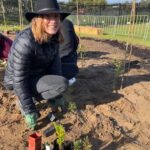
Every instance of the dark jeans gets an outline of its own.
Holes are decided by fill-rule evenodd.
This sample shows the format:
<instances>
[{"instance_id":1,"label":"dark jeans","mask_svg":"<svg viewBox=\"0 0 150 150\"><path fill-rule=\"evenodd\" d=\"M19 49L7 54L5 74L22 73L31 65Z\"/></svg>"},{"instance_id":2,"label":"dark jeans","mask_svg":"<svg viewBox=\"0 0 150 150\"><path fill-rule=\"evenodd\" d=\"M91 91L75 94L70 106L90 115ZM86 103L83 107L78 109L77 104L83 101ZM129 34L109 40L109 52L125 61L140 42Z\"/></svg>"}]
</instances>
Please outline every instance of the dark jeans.
<instances>
[{"instance_id":1,"label":"dark jeans","mask_svg":"<svg viewBox=\"0 0 150 150\"><path fill-rule=\"evenodd\" d=\"M29 85L31 86L29 86L31 93L32 97L34 97L39 100L46 99L51 99L56 97L60 95L67 89L68 85L68 80L65 78L61 76L55 75L45 75L41 77L36 76L32 76L29 80ZM5 83L5 88L8 90L13 90L13 86L11 85L6 85Z\"/></svg>"},{"instance_id":2,"label":"dark jeans","mask_svg":"<svg viewBox=\"0 0 150 150\"><path fill-rule=\"evenodd\" d=\"M33 97L37 98L38 100L43 99L48 99L46 100L54 98L60 95L67 89L68 85L68 80L65 78L61 76L53 75L46 75L40 78L37 77L35 78L30 79L31 86L32 88L31 90L33 94Z\"/></svg>"},{"instance_id":3,"label":"dark jeans","mask_svg":"<svg viewBox=\"0 0 150 150\"><path fill-rule=\"evenodd\" d=\"M49 100L55 98L59 96L67 89L68 85L68 80L65 78L61 76L53 75L45 75L41 77L33 76L29 79L29 87L28 87L31 93L31 95L33 98L33 100L40 101L44 99ZM26 99L19 101L19 106L22 113L22 115L37 111L35 107L34 105L33 107L33 101L32 101L27 105L26 103ZM11 85L7 85L5 84L6 89L9 90L13 90L13 86ZM27 108L29 109L26 109Z\"/></svg>"},{"instance_id":4,"label":"dark jeans","mask_svg":"<svg viewBox=\"0 0 150 150\"><path fill-rule=\"evenodd\" d=\"M65 78L70 79L76 76L79 71L77 64L77 55L76 51L74 52L73 52L70 54L61 58L62 70L62 74Z\"/></svg>"}]
</instances>

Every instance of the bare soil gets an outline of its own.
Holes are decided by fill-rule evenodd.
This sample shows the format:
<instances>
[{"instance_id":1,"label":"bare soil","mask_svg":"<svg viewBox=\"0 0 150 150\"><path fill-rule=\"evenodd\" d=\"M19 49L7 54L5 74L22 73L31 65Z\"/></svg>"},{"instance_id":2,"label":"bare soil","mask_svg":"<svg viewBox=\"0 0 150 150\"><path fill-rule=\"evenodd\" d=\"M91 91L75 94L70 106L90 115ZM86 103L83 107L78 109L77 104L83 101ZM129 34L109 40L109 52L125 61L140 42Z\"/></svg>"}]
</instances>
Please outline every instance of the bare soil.
<instances>
[{"instance_id":1,"label":"bare soil","mask_svg":"<svg viewBox=\"0 0 150 150\"><path fill-rule=\"evenodd\" d=\"M64 126L66 130L66 134L65 141L73 141L78 139L82 139L88 135L90 142L92 145L92 150L146 150L150 149L150 122L149 118L150 114L150 48L146 48L137 46L132 46L132 56L127 58L126 65L130 61L130 65L124 74L123 78L121 77L115 80L115 68L113 63L114 59L120 60L124 60L126 47L124 43L120 43L116 41L100 40L101 41L85 38L80 41L84 48L82 58L79 58L78 65L80 67L80 71L77 77L77 82L65 93L65 97L68 102L75 102L77 106L78 110L73 113L69 112L56 114L60 121ZM0 97L0 150L26 150L28 146L28 136L36 131L28 130L24 121L16 104L17 98L12 92L7 91L3 88L2 81L4 69L0 69L1 86ZM43 134L43 131L47 128L51 126L51 124L46 116L51 112L50 106L44 105L47 101L43 101L42 104L37 104L41 114L36 130L42 134L42 143L49 142L53 142L56 138L55 132L46 138Z\"/></svg>"}]
</instances>

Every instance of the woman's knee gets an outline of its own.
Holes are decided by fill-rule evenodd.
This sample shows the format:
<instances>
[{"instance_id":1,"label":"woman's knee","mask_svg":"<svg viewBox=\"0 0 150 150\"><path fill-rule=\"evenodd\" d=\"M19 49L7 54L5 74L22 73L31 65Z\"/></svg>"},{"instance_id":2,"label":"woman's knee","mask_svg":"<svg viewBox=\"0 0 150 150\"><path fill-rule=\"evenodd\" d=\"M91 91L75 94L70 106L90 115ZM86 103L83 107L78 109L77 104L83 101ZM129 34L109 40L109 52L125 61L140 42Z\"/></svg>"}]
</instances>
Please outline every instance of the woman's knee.
<instances>
[{"instance_id":1,"label":"woman's knee","mask_svg":"<svg viewBox=\"0 0 150 150\"><path fill-rule=\"evenodd\" d=\"M39 81L38 81L36 86L37 88L38 93L40 93L43 98L46 99L50 99L55 97L61 94L67 89L68 85L68 80L65 78L61 76L53 75L46 75L39 79Z\"/></svg>"}]
</instances>

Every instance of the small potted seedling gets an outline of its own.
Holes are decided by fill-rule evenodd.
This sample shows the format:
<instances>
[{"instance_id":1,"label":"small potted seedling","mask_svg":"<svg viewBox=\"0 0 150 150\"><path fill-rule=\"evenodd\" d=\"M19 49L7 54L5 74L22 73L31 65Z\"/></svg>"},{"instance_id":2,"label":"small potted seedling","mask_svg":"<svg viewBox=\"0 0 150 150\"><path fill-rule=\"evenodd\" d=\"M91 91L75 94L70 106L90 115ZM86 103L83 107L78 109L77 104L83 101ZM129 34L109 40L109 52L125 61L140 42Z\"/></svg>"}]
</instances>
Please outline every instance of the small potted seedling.
<instances>
[{"instance_id":1,"label":"small potted seedling","mask_svg":"<svg viewBox=\"0 0 150 150\"><path fill-rule=\"evenodd\" d=\"M54 149L52 150L72 150L72 148L73 146L71 142L67 141L65 141L65 133L66 133L64 128L63 125L59 124L55 122L53 122L53 126L54 126L56 132L57 138L54 142Z\"/></svg>"},{"instance_id":2,"label":"small potted seedling","mask_svg":"<svg viewBox=\"0 0 150 150\"><path fill-rule=\"evenodd\" d=\"M86 66L85 65L85 55L86 57L85 49L84 45L79 44L78 48L77 52L78 50L79 57L80 57L82 61L81 62L82 67Z\"/></svg>"},{"instance_id":3,"label":"small potted seedling","mask_svg":"<svg viewBox=\"0 0 150 150\"><path fill-rule=\"evenodd\" d=\"M82 150L82 140L80 139L81 140L77 140L73 142L74 150Z\"/></svg>"},{"instance_id":4,"label":"small potted seedling","mask_svg":"<svg viewBox=\"0 0 150 150\"><path fill-rule=\"evenodd\" d=\"M113 64L115 68L114 78L113 83L113 88L116 92L117 94L117 84L120 76L123 72L124 71L123 68L123 64L121 60L116 60L116 58L113 62Z\"/></svg>"},{"instance_id":5,"label":"small potted seedling","mask_svg":"<svg viewBox=\"0 0 150 150\"><path fill-rule=\"evenodd\" d=\"M89 140L88 136L86 136L82 141L81 139L79 140L74 141L74 143L72 144L74 144L73 147L74 145L74 149L72 150L92 150L92 146Z\"/></svg>"},{"instance_id":6,"label":"small potted seedling","mask_svg":"<svg viewBox=\"0 0 150 150\"><path fill-rule=\"evenodd\" d=\"M77 109L76 103L74 102L69 102L68 107L68 111L72 113L76 113L75 112Z\"/></svg>"},{"instance_id":7,"label":"small potted seedling","mask_svg":"<svg viewBox=\"0 0 150 150\"><path fill-rule=\"evenodd\" d=\"M65 130L63 126L64 125L58 124L55 122L53 122L54 127L56 132L57 138L57 143L59 147L59 150L63 150L63 145L65 138ZM55 147L54 148L55 150Z\"/></svg>"},{"instance_id":8,"label":"small potted seedling","mask_svg":"<svg viewBox=\"0 0 150 150\"><path fill-rule=\"evenodd\" d=\"M78 52L80 56L81 60L85 55L85 49L84 45L80 44L78 47Z\"/></svg>"},{"instance_id":9,"label":"small potted seedling","mask_svg":"<svg viewBox=\"0 0 150 150\"><path fill-rule=\"evenodd\" d=\"M89 140L88 136L86 136L83 140L83 146L82 144L83 148L81 149L86 150L92 150L92 146Z\"/></svg>"}]
</instances>

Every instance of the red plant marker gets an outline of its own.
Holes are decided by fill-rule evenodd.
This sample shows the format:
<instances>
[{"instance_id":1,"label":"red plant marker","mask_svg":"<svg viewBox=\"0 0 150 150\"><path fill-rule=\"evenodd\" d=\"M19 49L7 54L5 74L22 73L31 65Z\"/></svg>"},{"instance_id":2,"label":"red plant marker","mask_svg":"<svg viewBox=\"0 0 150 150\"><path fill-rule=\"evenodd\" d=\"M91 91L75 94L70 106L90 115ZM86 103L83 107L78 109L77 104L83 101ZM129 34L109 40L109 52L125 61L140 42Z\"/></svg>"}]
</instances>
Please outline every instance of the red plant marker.
<instances>
[{"instance_id":1,"label":"red plant marker","mask_svg":"<svg viewBox=\"0 0 150 150\"><path fill-rule=\"evenodd\" d=\"M29 137L29 140L28 143L29 141L28 150L41 150L41 134L36 132L36 133L31 134Z\"/></svg>"}]
</instances>

